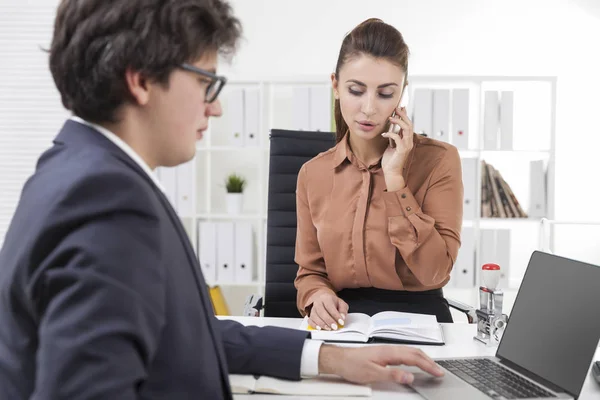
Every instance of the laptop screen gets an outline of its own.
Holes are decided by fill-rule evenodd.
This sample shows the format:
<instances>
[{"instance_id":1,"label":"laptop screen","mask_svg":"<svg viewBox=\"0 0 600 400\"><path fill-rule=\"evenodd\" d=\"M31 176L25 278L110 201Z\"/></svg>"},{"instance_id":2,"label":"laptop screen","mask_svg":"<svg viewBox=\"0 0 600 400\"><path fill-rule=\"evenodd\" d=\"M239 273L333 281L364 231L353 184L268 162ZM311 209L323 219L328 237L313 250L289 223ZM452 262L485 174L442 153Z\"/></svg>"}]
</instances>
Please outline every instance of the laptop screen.
<instances>
[{"instance_id":1,"label":"laptop screen","mask_svg":"<svg viewBox=\"0 0 600 400\"><path fill-rule=\"evenodd\" d=\"M600 337L600 267L536 251L531 258L510 316L509 321L498 349L497 356L513 363L560 387L572 395L578 396L585 380Z\"/></svg>"}]
</instances>

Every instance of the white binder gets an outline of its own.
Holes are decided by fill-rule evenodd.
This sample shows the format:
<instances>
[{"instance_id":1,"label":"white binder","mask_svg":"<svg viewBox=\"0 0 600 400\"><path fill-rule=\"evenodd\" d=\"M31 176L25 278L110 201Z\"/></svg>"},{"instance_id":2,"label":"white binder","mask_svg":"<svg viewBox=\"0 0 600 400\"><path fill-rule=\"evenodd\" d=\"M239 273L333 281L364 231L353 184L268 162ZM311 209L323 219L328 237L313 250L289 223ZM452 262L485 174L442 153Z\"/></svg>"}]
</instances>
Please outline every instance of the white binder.
<instances>
[{"instance_id":1,"label":"white binder","mask_svg":"<svg viewBox=\"0 0 600 400\"><path fill-rule=\"evenodd\" d=\"M513 129L514 107L514 93L511 91L501 91L500 114L500 146L502 150L513 150Z\"/></svg>"},{"instance_id":2,"label":"white binder","mask_svg":"<svg viewBox=\"0 0 600 400\"><path fill-rule=\"evenodd\" d=\"M510 271L510 229L482 229L480 232L480 267L487 263L492 263L500 265L501 274L498 288L503 289L508 288ZM479 284L483 284L480 272L479 274Z\"/></svg>"},{"instance_id":3,"label":"white binder","mask_svg":"<svg viewBox=\"0 0 600 400\"><path fill-rule=\"evenodd\" d=\"M479 164L479 160L476 158L462 158L462 177L464 190L463 203L463 219L474 220L477 216L477 205L476 201L477 189L477 168Z\"/></svg>"},{"instance_id":4,"label":"white binder","mask_svg":"<svg viewBox=\"0 0 600 400\"><path fill-rule=\"evenodd\" d=\"M192 217L193 213L193 188L194 176L193 178L195 163L195 158L190 161L176 167L177 185L177 212L180 217Z\"/></svg>"},{"instance_id":5,"label":"white binder","mask_svg":"<svg viewBox=\"0 0 600 400\"><path fill-rule=\"evenodd\" d=\"M310 131L318 131L327 132L331 131L331 90L329 87L321 86L310 87Z\"/></svg>"},{"instance_id":6,"label":"white binder","mask_svg":"<svg viewBox=\"0 0 600 400\"><path fill-rule=\"evenodd\" d=\"M219 283L231 283L235 281L234 238L234 226L233 222L219 222L216 224L217 232L217 279Z\"/></svg>"},{"instance_id":7,"label":"white binder","mask_svg":"<svg viewBox=\"0 0 600 400\"><path fill-rule=\"evenodd\" d=\"M510 253L511 249L510 240L510 229L497 229L496 232L496 257L501 268L500 280L499 281L499 286L501 289L505 289L509 288L510 279Z\"/></svg>"},{"instance_id":8,"label":"white binder","mask_svg":"<svg viewBox=\"0 0 600 400\"><path fill-rule=\"evenodd\" d=\"M433 138L441 141L448 142L450 141L450 90L446 89L437 89L433 91L433 121L432 130Z\"/></svg>"},{"instance_id":9,"label":"white binder","mask_svg":"<svg viewBox=\"0 0 600 400\"><path fill-rule=\"evenodd\" d=\"M530 201L527 213L528 217L537 218L546 217L546 200L547 186L545 169L543 160L535 160L530 162L530 171L529 194Z\"/></svg>"},{"instance_id":10,"label":"white binder","mask_svg":"<svg viewBox=\"0 0 600 400\"><path fill-rule=\"evenodd\" d=\"M160 171L160 180L165 190L165 194L174 210L177 211L177 172L176 167L159 167Z\"/></svg>"},{"instance_id":11,"label":"white binder","mask_svg":"<svg viewBox=\"0 0 600 400\"><path fill-rule=\"evenodd\" d=\"M255 147L260 145L259 125L260 115L260 93L258 88L248 88L244 90L244 146Z\"/></svg>"},{"instance_id":12,"label":"white binder","mask_svg":"<svg viewBox=\"0 0 600 400\"><path fill-rule=\"evenodd\" d=\"M432 127L433 97L431 89L415 89L414 93L413 108L413 129L415 133L424 133L431 137L432 131Z\"/></svg>"},{"instance_id":13,"label":"white binder","mask_svg":"<svg viewBox=\"0 0 600 400\"><path fill-rule=\"evenodd\" d=\"M499 105L498 92L494 91L485 91L484 116L484 139L483 148L486 150L497 150L498 148L499 111Z\"/></svg>"},{"instance_id":14,"label":"white binder","mask_svg":"<svg viewBox=\"0 0 600 400\"><path fill-rule=\"evenodd\" d=\"M254 274L254 258L253 253L254 245L252 224L248 222L235 222L235 237L234 241L235 251L235 282L242 283L248 283L252 282Z\"/></svg>"},{"instance_id":15,"label":"white binder","mask_svg":"<svg viewBox=\"0 0 600 400\"><path fill-rule=\"evenodd\" d=\"M452 126L453 124L451 142L459 149L467 150L469 147L469 89L453 89L452 106Z\"/></svg>"},{"instance_id":16,"label":"white binder","mask_svg":"<svg viewBox=\"0 0 600 400\"><path fill-rule=\"evenodd\" d=\"M199 261L204 278L208 285L214 285L217 281L217 247L216 240L217 236L215 223L206 221L200 221L198 224L198 251Z\"/></svg>"},{"instance_id":17,"label":"white binder","mask_svg":"<svg viewBox=\"0 0 600 400\"><path fill-rule=\"evenodd\" d=\"M226 109L225 114L229 124L229 145L237 147L242 147L244 144L244 113L245 115L244 106L244 91L241 89L235 89L228 93L226 97Z\"/></svg>"},{"instance_id":18,"label":"white binder","mask_svg":"<svg viewBox=\"0 0 600 400\"><path fill-rule=\"evenodd\" d=\"M463 227L461 234L461 246L451 274L451 281L456 288L469 288L473 287L475 282L474 278L475 264L475 240L474 229L469 227Z\"/></svg>"},{"instance_id":19,"label":"white binder","mask_svg":"<svg viewBox=\"0 0 600 400\"><path fill-rule=\"evenodd\" d=\"M293 129L306 131L310 130L310 87L299 86L292 89L292 117Z\"/></svg>"}]
</instances>

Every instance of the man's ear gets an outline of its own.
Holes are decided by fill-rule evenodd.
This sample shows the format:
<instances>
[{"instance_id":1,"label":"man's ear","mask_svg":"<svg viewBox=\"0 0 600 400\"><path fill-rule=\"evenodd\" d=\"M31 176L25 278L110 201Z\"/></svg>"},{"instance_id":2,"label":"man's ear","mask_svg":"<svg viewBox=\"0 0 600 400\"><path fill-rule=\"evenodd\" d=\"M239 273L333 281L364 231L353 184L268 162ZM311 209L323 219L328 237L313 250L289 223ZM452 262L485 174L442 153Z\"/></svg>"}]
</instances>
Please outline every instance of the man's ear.
<instances>
[{"instance_id":1,"label":"man's ear","mask_svg":"<svg viewBox=\"0 0 600 400\"><path fill-rule=\"evenodd\" d=\"M145 77L139 72L132 69L133 68L128 67L125 72L126 81L129 91L131 95L135 100L138 105L143 105L147 104L149 100L150 84L149 80Z\"/></svg>"},{"instance_id":2,"label":"man's ear","mask_svg":"<svg viewBox=\"0 0 600 400\"><path fill-rule=\"evenodd\" d=\"M335 99L339 99L338 83L335 72L331 74L332 87Z\"/></svg>"}]
</instances>

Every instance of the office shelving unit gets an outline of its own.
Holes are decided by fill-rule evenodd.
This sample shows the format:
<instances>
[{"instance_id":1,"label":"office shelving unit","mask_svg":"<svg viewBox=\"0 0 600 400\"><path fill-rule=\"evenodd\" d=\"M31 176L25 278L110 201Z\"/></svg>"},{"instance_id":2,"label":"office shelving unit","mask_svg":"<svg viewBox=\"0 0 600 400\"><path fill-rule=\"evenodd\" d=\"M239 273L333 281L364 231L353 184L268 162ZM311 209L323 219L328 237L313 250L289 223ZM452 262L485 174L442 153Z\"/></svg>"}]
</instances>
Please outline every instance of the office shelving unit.
<instances>
[{"instance_id":1,"label":"office shelving unit","mask_svg":"<svg viewBox=\"0 0 600 400\"><path fill-rule=\"evenodd\" d=\"M197 227L200 221L248 221L253 223L255 237L255 273L252 282L240 283L223 281L209 282L223 286L248 286L254 293L264 292L269 142L269 133L272 128L294 129L292 88L302 86L327 88L331 86L328 76L320 77L299 77L276 79L247 79L230 81L221 95L224 111L223 117L213 120L203 140L198 143L191 182L192 210L183 220L194 247L198 250ZM517 250L511 260L525 268L530 250L537 248L537 234L540 218L511 219L481 218L481 160L489 161L499 169L526 210L529 184L523 177L528 173L522 169L532 160L544 160L546 167L546 218L554 219L554 181L556 78L540 76L410 76L409 116L412 112L412 94L418 88L443 89L469 89L469 148L459 150L462 158L476 158L477 162L476 216L463 220L463 227L473 227L475 234L474 267L481 264L478 240L480 230L487 228L497 229L506 228L531 238L531 244L517 243L517 247L523 245L521 251ZM515 92L515 121L513 141L515 145L511 150L487 150L483 148L484 112L483 101L486 90L510 90ZM231 121L239 116L227 114L227 94L233 90L246 88L257 89L259 93L259 139L257 147L239 147L231 144ZM224 177L231 172L242 174L248 179L248 188L244 196L244 213L230 216L225 209ZM510 265L510 272L517 272L509 287L515 289L520 281L520 272ZM473 288L465 288L468 293L474 293ZM453 290L451 283L446 290ZM475 272L476 283L480 279ZM527 124L522 128L518 123ZM435 132L429 136L436 138Z\"/></svg>"}]
</instances>

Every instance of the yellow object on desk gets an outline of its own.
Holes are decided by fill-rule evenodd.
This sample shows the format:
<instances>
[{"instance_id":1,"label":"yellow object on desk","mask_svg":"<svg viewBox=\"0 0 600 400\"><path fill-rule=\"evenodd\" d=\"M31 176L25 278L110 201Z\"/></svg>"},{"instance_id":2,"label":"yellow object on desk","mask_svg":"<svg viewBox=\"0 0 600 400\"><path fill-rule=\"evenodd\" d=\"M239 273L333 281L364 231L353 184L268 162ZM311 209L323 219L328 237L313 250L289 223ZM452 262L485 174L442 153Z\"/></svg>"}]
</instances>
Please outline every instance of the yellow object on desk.
<instances>
[{"instance_id":1,"label":"yellow object on desk","mask_svg":"<svg viewBox=\"0 0 600 400\"><path fill-rule=\"evenodd\" d=\"M229 316L230 312L221 290L220 286L209 287L209 292L213 308L215 315L224 316Z\"/></svg>"}]
</instances>

